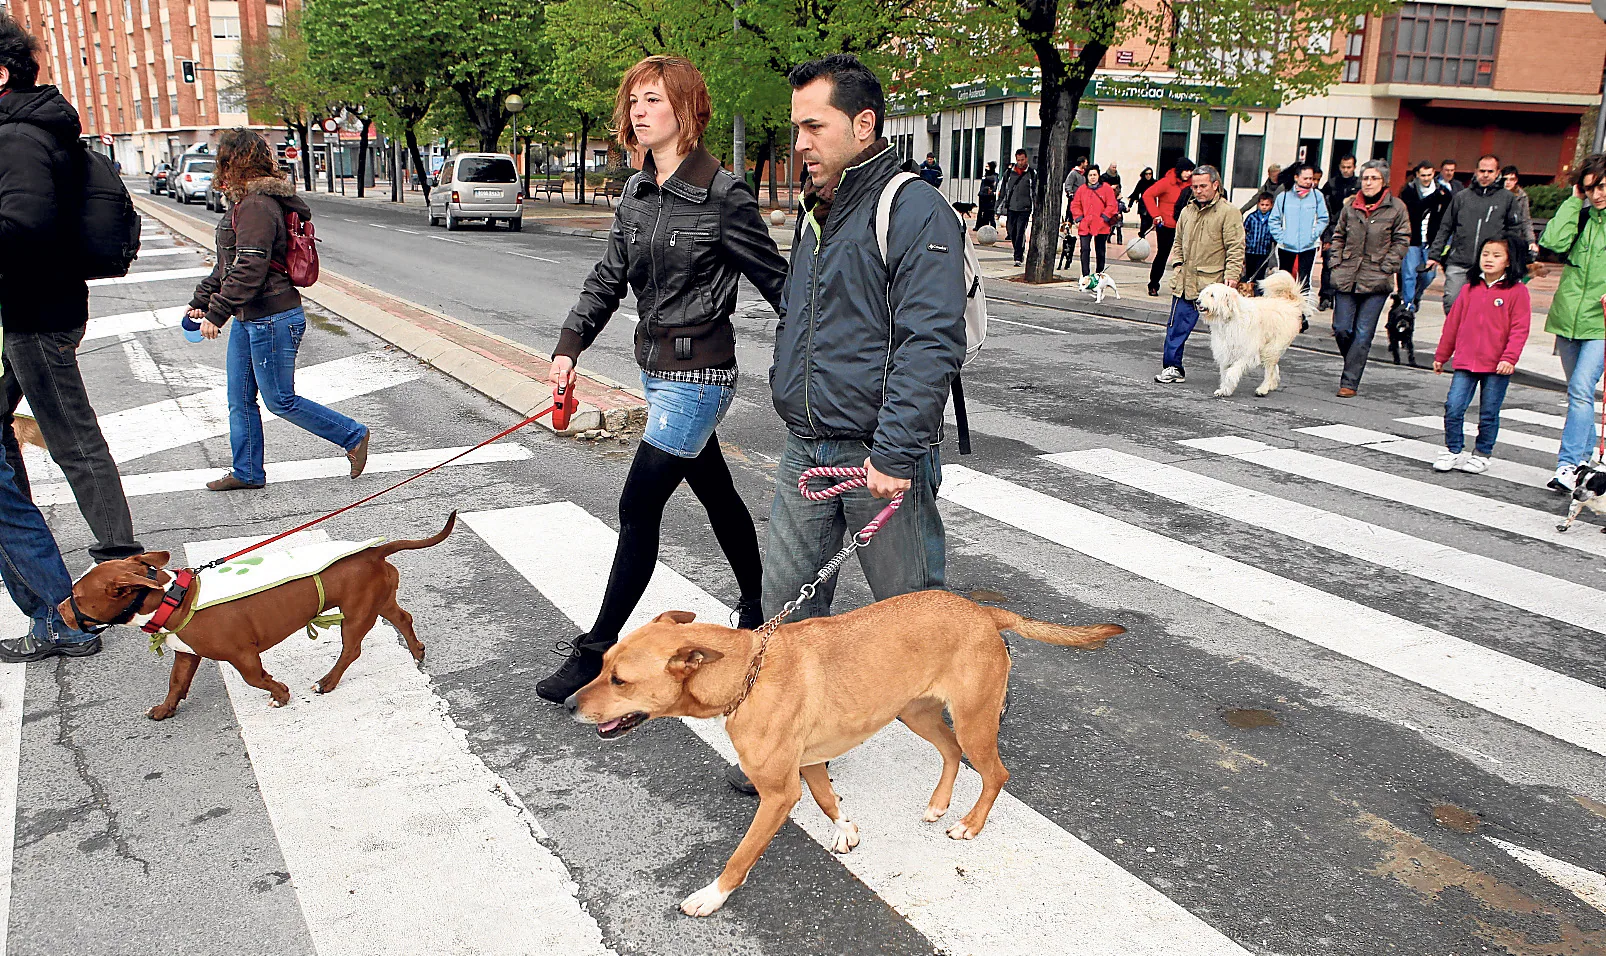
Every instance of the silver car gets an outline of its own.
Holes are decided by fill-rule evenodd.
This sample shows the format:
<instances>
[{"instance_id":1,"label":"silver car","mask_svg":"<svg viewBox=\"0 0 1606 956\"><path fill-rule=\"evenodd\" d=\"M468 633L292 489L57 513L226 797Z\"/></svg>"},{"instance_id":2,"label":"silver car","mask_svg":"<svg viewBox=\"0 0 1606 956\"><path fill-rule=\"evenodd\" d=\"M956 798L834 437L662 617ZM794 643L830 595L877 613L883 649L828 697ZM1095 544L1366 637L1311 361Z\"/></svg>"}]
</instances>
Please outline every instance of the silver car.
<instances>
[{"instance_id":1,"label":"silver car","mask_svg":"<svg viewBox=\"0 0 1606 956\"><path fill-rule=\"evenodd\" d=\"M215 166L215 157L208 155L187 155L181 158L178 168L173 171L169 180L169 190L176 201L187 205L204 199L211 183Z\"/></svg>"},{"instance_id":2,"label":"silver car","mask_svg":"<svg viewBox=\"0 0 1606 956\"><path fill-rule=\"evenodd\" d=\"M524 197L514 161L508 154L488 153L463 153L448 159L444 164L429 195L427 210L428 224L434 226L444 222L448 230L455 231L464 220L480 219L492 226L499 220L506 221L513 232L522 230L522 205Z\"/></svg>"}]
</instances>

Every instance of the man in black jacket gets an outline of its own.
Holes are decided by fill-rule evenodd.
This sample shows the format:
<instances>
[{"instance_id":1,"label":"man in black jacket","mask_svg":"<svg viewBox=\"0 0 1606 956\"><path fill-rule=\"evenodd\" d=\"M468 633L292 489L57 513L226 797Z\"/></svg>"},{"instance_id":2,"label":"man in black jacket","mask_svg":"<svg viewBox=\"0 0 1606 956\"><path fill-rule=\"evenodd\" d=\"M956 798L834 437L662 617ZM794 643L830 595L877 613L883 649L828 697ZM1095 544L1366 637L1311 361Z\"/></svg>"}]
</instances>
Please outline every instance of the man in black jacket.
<instances>
[{"instance_id":1,"label":"man in black jacket","mask_svg":"<svg viewBox=\"0 0 1606 956\"><path fill-rule=\"evenodd\" d=\"M1334 231L1344 202L1359 191L1359 178L1356 174L1356 157L1347 154L1340 158L1338 174L1322 187L1329 211L1328 225L1322 237L1322 271L1319 287L1319 309L1326 310L1333 307L1334 291L1330 277L1329 251Z\"/></svg>"},{"instance_id":2,"label":"man in black jacket","mask_svg":"<svg viewBox=\"0 0 1606 956\"><path fill-rule=\"evenodd\" d=\"M88 551L96 562L142 554L115 465L89 400L75 355L88 319L88 291L77 262L79 243L77 220L86 160L78 140L81 130L77 113L54 86L37 86L37 42L11 18L0 17L0 324L3 328L3 374L0 378L0 429L19 489L28 495L29 487L12 425L12 414L25 396L53 458L63 471L96 542Z\"/></svg>"},{"instance_id":3,"label":"man in black jacket","mask_svg":"<svg viewBox=\"0 0 1606 956\"><path fill-rule=\"evenodd\" d=\"M1445 265L1443 307L1447 315L1467 279L1469 269L1476 264L1483 240L1494 237L1506 237L1511 255L1519 267L1526 265L1528 248L1533 236L1524 236L1516 195L1504 188L1500 174L1501 162L1496 155L1486 154L1478 160L1473 184L1453 194L1449 208L1438 228L1427 252L1428 265L1437 268L1442 261Z\"/></svg>"},{"instance_id":4,"label":"man in black jacket","mask_svg":"<svg viewBox=\"0 0 1606 956\"><path fill-rule=\"evenodd\" d=\"M1421 293L1433 282L1434 270L1420 271L1426 264L1428 247L1436 236L1452 199L1451 190L1438 180L1436 170L1430 162L1420 161L1413 167L1411 180L1401 189L1399 197L1406 206L1411 226L1411 243L1402 264L1400 288L1402 301L1411 311L1415 312Z\"/></svg>"},{"instance_id":5,"label":"man in black jacket","mask_svg":"<svg viewBox=\"0 0 1606 956\"><path fill-rule=\"evenodd\" d=\"M1036 170L1029 164L1026 149L1016 149L1014 163L1004 174L1000 201L1006 214L1007 235L1012 245L1014 265L1022 265L1025 251L1025 239L1036 191Z\"/></svg>"}]
</instances>

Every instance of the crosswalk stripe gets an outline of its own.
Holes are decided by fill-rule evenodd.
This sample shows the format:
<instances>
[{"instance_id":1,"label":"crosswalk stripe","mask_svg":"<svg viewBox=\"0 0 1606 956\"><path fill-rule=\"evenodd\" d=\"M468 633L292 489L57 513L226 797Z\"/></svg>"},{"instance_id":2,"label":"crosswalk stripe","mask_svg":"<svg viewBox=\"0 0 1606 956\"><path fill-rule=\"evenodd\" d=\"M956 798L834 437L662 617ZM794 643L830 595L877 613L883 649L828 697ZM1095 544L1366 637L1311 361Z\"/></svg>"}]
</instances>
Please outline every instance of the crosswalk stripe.
<instances>
[{"instance_id":1,"label":"crosswalk stripe","mask_svg":"<svg viewBox=\"0 0 1606 956\"><path fill-rule=\"evenodd\" d=\"M267 667L292 690L291 705L269 709L264 691L248 686L231 665L220 666L281 851L319 956L433 956L440 953L609 953L596 922L580 907L566 866L539 842L546 835L510 786L470 752L461 733L394 630L381 622L367 635L361 656L333 694L316 697L307 688L330 667L339 644L338 631L317 643L294 634L267 654ZM192 566L257 540L241 539L187 543L185 557ZM299 541L328 540L316 530Z\"/></svg>"},{"instance_id":2,"label":"crosswalk stripe","mask_svg":"<svg viewBox=\"0 0 1606 956\"><path fill-rule=\"evenodd\" d=\"M213 271L210 267L195 267L182 269L157 270L134 273L119 277L91 280L86 284L90 287L99 287L198 278L208 275Z\"/></svg>"},{"instance_id":3,"label":"crosswalk stripe","mask_svg":"<svg viewBox=\"0 0 1606 956\"><path fill-rule=\"evenodd\" d=\"M1592 907L1606 914L1606 876L1565 861L1559 860L1537 851L1487 835L1486 840L1505 851L1514 858L1553 882L1566 889Z\"/></svg>"},{"instance_id":4,"label":"crosswalk stripe","mask_svg":"<svg viewBox=\"0 0 1606 956\"><path fill-rule=\"evenodd\" d=\"M1562 429L1565 424L1565 416L1551 414L1518 408L1503 408L1501 412L1501 420L1508 420L1558 429Z\"/></svg>"},{"instance_id":5,"label":"crosswalk stripe","mask_svg":"<svg viewBox=\"0 0 1606 956\"><path fill-rule=\"evenodd\" d=\"M176 246L174 247L148 248L142 248L137 257L140 260L190 253L201 253L200 248Z\"/></svg>"},{"instance_id":6,"label":"crosswalk stripe","mask_svg":"<svg viewBox=\"0 0 1606 956\"><path fill-rule=\"evenodd\" d=\"M1606 690L1249 565L1172 539L998 478L957 465L945 468L941 497L973 511L1180 592L1598 754L1606 755Z\"/></svg>"},{"instance_id":7,"label":"crosswalk stripe","mask_svg":"<svg viewBox=\"0 0 1606 956\"><path fill-rule=\"evenodd\" d=\"M942 826L919 821L938 767L930 745L896 722L830 766L845 805L866 838L857 849L836 859L943 951L955 954L1080 954L1104 956L1114 952L1185 956L1245 953L1234 942L1004 791L982 836L973 842L949 841ZM571 503L559 503L469 514L463 520L580 628L590 625L601 602L617 537L603 522ZM666 608L692 610L705 620L727 621L729 609L662 563L627 628L638 626ZM835 829L807 798L793 812L792 820L825 848L831 845ZM688 719L690 728L731 762L736 755L718 722ZM979 794L979 777L965 766L953 801L957 813ZM753 878L764 879L762 862ZM727 906L740 906L740 893Z\"/></svg>"},{"instance_id":8,"label":"crosswalk stripe","mask_svg":"<svg viewBox=\"0 0 1606 956\"><path fill-rule=\"evenodd\" d=\"M1236 436L1181 440L1179 444L1244 461L1284 474L1290 474L1487 527L1606 557L1606 536L1584 533L1561 534L1556 531L1561 512L1546 512L1472 494L1446 486L1387 473L1293 449L1274 447L1260 441Z\"/></svg>"},{"instance_id":9,"label":"crosswalk stripe","mask_svg":"<svg viewBox=\"0 0 1606 956\"><path fill-rule=\"evenodd\" d=\"M204 489L207 482L219 477L219 468L211 468L127 475L121 478L126 498ZM271 463L266 465L267 482L273 484L296 481L348 477L350 464L344 456ZM469 449L465 446L375 454L368 459L364 475L419 470L439 463ZM512 441L477 450L452 463L451 467L529 460L533 455L528 448ZM39 505L67 505L75 501L71 488L65 481L33 486L33 500Z\"/></svg>"},{"instance_id":10,"label":"crosswalk stripe","mask_svg":"<svg viewBox=\"0 0 1606 956\"><path fill-rule=\"evenodd\" d=\"M1378 525L1267 494L1159 462L1109 449L1095 449L1042 456L1045 460L1312 545L1332 549L1352 557L1595 632L1606 633L1606 592L1480 555L1467 552Z\"/></svg>"},{"instance_id":11,"label":"crosswalk stripe","mask_svg":"<svg viewBox=\"0 0 1606 956\"><path fill-rule=\"evenodd\" d=\"M1296 432L1345 444L1362 447L1429 464L1446 451L1442 446L1377 431L1344 424L1297 428ZM1499 458L1492 458L1484 475L1531 487L1544 487L1552 475L1551 471Z\"/></svg>"},{"instance_id":12,"label":"crosswalk stripe","mask_svg":"<svg viewBox=\"0 0 1606 956\"><path fill-rule=\"evenodd\" d=\"M0 824L4 829L0 833L0 951L5 953L12 893L12 884L20 758L26 678L24 664L0 664ZM7 638L19 636L27 631L30 622L7 597L0 597L0 636Z\"/></svg>"},{"instance_id":13,"label":"crosswalk stripe","mask_svg":"<svg viewBox=\"0 0 1606 956\"><path fill-rule=\"evenodd\" d=\"M126 313L94 318L88 321L83 342L120 335L151 331L178 326L188 306L178 306L166 308Z\"/></svg>"},{"instance_id":14,"label":"crosswalk stripe","mask_svg":"<svg viewBox=\"0 0 1606 956\"><path fill-rule=\"evenodd\" d=\"M1502 443L1507 445L1555 454L1560 446L1558 439L1518 432L1502 427L1498 433L1497 446ZM1401 424L1443 432L1444 425L1442 417L1428 416L1420 416L1395 419ZM1469 438L1475 437L1478 431L1478 424L1475 418L1464 423L1464 434Z\"/></svg>"}]
</instances>

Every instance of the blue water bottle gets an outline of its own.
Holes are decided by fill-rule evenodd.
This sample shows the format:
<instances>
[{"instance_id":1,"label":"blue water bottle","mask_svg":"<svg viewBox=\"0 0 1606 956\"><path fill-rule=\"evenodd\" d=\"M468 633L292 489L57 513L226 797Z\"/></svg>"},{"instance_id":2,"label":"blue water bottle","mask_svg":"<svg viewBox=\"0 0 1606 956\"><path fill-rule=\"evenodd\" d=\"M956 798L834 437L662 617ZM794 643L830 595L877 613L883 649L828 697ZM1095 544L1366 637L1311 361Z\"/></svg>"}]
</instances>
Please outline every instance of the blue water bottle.
<instances>
[{"instance_id":1,"label":"blue water bottle","mask_svg":"<svg viewBox=\"0 0 1606 956\"><path fill-rule=\"evenodd\" d=\"M181 325L185 338L192 343L198 343L203 341L203 337L201 333L201 327L198 321L186 314L181 320Z\"/></svg>"}]
</instances>

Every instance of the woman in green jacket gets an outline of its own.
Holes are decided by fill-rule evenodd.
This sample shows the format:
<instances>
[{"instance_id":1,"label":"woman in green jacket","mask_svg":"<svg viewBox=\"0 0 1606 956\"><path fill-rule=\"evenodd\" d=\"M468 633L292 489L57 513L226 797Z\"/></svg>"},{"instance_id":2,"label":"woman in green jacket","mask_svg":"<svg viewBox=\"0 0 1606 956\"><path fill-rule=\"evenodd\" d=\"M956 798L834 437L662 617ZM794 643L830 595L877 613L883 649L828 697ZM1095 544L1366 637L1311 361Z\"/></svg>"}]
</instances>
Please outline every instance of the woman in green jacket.
<instances>
[{"instance_id":1,"label":"woman in green jacket","mask_svg":"<svg viewBox=\"0 0 1606 956\"><path fill-rule=\"evenodd\" d=\"M1563 202L1553 215L1540 239L1540 245L1561 256L1566 264L1548 314L1545 330L1556 336L1556 344L1568 382L1568 407L1558 455L1558 467L1547 487L1569 494L1573 489L1577 466L1586 461L1596 446L1594 394L1606 364L1606 318L1603 314L1602 296L1606 294L1606 154L1592 154L1579 164L1573 176L1574 194Z\"/></svg>"}]
</instances>

